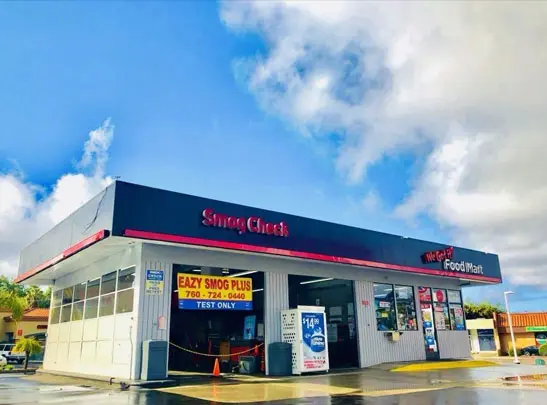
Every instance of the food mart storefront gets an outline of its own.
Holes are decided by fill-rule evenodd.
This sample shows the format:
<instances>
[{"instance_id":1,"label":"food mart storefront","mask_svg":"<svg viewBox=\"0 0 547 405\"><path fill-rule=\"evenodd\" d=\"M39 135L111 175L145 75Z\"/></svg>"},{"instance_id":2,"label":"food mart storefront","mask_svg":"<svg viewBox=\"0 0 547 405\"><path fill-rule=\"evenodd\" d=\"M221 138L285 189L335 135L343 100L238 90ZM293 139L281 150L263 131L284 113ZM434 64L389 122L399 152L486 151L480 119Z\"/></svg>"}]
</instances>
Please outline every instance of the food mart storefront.
<instances>
[{"instance_id":1,"label":"food mart storefront","mask_svg":"<svg viewBox=\"0 0 547 405\"><path fill-rule=\"evenodd\" d=\"M77 374L95 374L127 378L140 378L143 341L149 340L170 341L171 330L191 327L172 323L174 306L180 304L179 289L171 286L185 271L211 277L226 277L252 272L260 275L262 281L251 287L253 307L262 306L257 316L256 336L267 344L281 340L280 311L305 303L326 306L329 346L343 339L355 341L355 366L364 367L385 362L417 360L429 358L466 358L470 353L461 300L461 287L502 282L497 255L459 248L217 201L117 181L22 252L18 282L53 285L54 293L44 368ZM196 300L217 306L218 311L244 311L249 309L235 308L237 299L201 299ZM343 301L331 302L335 288L345 290Z\"/></svg>"}]
</instances>

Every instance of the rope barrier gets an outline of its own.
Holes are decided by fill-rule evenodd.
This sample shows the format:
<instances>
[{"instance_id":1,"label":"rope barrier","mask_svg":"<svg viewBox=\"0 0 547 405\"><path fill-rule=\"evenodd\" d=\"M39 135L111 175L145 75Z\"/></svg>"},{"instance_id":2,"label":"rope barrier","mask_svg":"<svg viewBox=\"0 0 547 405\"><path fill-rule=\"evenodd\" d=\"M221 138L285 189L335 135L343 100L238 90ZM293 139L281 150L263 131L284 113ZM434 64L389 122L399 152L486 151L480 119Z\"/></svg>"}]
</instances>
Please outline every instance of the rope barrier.
<instances>
[{"instance_id":1,"label":"rope barrier","mask_svg":"<svg viewBox=\"0 0 547 405\"><path fill-rule=\"evenodd\" d=\"M264 346L264 342L254 346L250 349L235 353L221 354L211 354L203 353L184 348L175 344L171 342L169 342L169 344L181 350L189 353L198 355L206 357L225 357L238 356L242 354L248 353L256 350L260 347Z\"/></svg>"}]
</instances>

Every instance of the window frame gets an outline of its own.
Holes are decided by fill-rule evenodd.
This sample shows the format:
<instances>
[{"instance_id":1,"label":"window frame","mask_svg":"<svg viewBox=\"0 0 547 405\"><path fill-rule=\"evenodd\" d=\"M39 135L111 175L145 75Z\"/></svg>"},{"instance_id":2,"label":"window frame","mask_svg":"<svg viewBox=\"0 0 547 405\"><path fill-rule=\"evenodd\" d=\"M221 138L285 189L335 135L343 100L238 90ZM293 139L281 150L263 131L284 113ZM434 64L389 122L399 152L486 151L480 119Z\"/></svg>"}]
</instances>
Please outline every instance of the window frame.
<instances>
[{"instance_id":1,"label":"window frame","mask_svg":"<svg viewBox=\"0 0 547 405\"><path fill-rule=\"evenodd\" d=\"M395 317L395 328L388 330L380 330L378 327L378 319L376 315L376 297L374 297L374 308L376 323L376 330L380 332L419 332L418 321L417 309L416 300L416 289L411 285L400 284L396 284L381 282L373 282L373 294L374 292L374 287L383 285L391 287L392 295L393 312ZM399 326L399 312L397 304L397 298L396 289L397 287L410 288L412 295L412 302L414 309L414 319L415 327L412 329L401 329Z\"/></svg>"},{"instance_id":2,"label":"window frame","mask_svg":"<svg viewBox=\"0 0 547 405\"><path fill-rule=\"evenodd\" d=\"M378 320L377 310L382 307L377 307L376 303L376 299L375 290L377 286L387 286L391 287L392 298L390 300L390 309L389 314L393 316L394 320L394 324L395 328L397 328L397 313L396 308L394 287L393 284L387 283L373 283L374 307L375 316L376 322L376 327L377 331L384 332L389 332L397 330L397 329L387 329L383 330L379 328L380 324ZM386 300L383 301L387 302Z\"/></svg>"},{"instance_id":3,"label":"window frame","mask_svg":"<svg viewBox=\"0 0 547 405\"><path fill-rule=\"evenodd\" d=\"M136 282L136 265L129 266L105 273L98 277L70 286L52 292L52 303L49 316L49 325L93 319L106 316L113 316L119 313L124 314L130 313L134 311L134 298ZM132 290L133 301L131 301L131 311L118 312L118 295ZM112 297L112 313L101 315L101 302ZM130 286L120 289L120 278L126 275L133 275L133 280ZM82 308L82 315L81 319L73 319L75 313L73 308L76 304ZM87 313L92 309L88 304L92 301L96 309L96 314L91 314ZM65 301L65 291L71 291L70 302ZM106 293L104 292L103 281L107 277L108 289ZM77 298L76 293L78 288L81 295L83 289L83 298ZM66 313L70 308L70 316ZM89 291L93 291L91 296ZM113 282L113 290L111 284Z\"/></svg>"},{"instance_id":4,"label":"window frame","mask_svg":"<svg viewBox=\"0 0 547 405\"><path fill-rule=\"evenodd\" d=\"M115 301L114 314L124 314L133 312L134 306L134 289L132 286L131 288L127 288L122 290L116 291L115 295ZM126 311L120 312L118 309L119 298L119 294L123 294L128 292L131 291L131 299L132 297L131 304L131 309L130 311Z\"/></svg>"},{"instance_id":5,"label":"window frame","mask_svg":"<svg viewBox=\"0 0 547 405\"><path fill-rule=\"evenodd\" d=\"M96 296L98 297L93 297L85 300L83 318L84 322L86 320L96 319L98 318L99 308L99 302L100 296ZM93 317L90 317L86 316L88 312L89 308L89 305L88 305L90 301L96 301L96 303L97 303L95 307L96 309L95 313Z\"/></svg>"},{"instance_id":6,"label":"window frame","mask_svg":"<svg viewBox=\"0 0 547 405\"><path fill-rule=\"evenodd\" d=\"M81 300L72 304L71 322L76 322L81 321L84 319L85 309L85 305L86 301L85 300ZM74 319L74 316L76 312L75 309L77 305L81 305L82 307L81 314L81 318L79 319Z\"/></svg>"},{"instance_id":7,"label":"window frame","mask_svg":"<svg viewBox=\"0 0 547 405\"><path fill-rule=\"evenodd\" d=\"M115 315L116 303L116 296L117 292L115 291L110 293L102 295L99 297L98 306L98 318ZM112 313L103 315L101 309L102 299L106 299L111 296L112 296Z\"/></svg>"},{"instance_id":8,"label":"window frame","mask_svg":"<svg viewBox=\"0 0 547 405\"><path fill-rule=\"evenodd\" d=\"M115 270L104 274L100 277L100 296L116 293L117 289L118 278L119 270ZM104 290L104 281L105 277L110 276L114 274L113 280L107 280L108 284L112 281L114 282L114 285L112 290L109 289L106 293Z\"/></svg>"},{"instance_id":9,"label":"window frame","mask_svg":"<svg viewBox=\"0 0 547 405\"><path fill-rule=\"evenodd\" d=\"M61 305L60 318L59 323L66 323L71 322L72 316L72 304L66 304L62 306ZM69 311L68 320L64 321L63 320L63 316L65 308L69 309Z\"/></svg>"},{"instance_id":10,"label":"window frame","mask_svg":"<svg viewBox=\"0 0 547 405\"><path fill-rule=\"evenodd\" d=\"M101 284L101 277L97 277L86 281L86 294L85 299L92 299L100 296ZM98 287L97 294L92 296L89 296L89 289L90 291L89 284L95 282L98 281ZM91 286L94 287L94 286L95 285Z\"/></svg>"},{"instance_id":11,"label":"window frame","mask_svg":"<svg viewBox=\"0 0 547 405\"><path fill-rule=\"evenodd\" d=\"M119 269L117 272L116 283L116 287L115 292L124 291L129 289L133 289L135 288L136 276L136 267L137 266L133 265L122 269ZM120 277L122 272L125 272L132 269L132 272L127 274L133 274L134 276L133 284L129 287L124 288L120 289Z\"/></svg>"},{"instance_id":12,"label":"window frame","mask_svg":"<svg viewBox=\"0 0 547 405\"><path fill-rule=\"evenodd\" d=\"M397 327L397 331L401 332L414 331L419 331L418 325L417 308L416 303L416 299L415 290L414 286L408 285L398 284L394 284L393 286L395 306L396 320ZM397 287L410 288L412 295L412 302L414 309L414 325L415 325L413 329L399 329L399 312L397 302L397 298L396 289Z\"/></svg>"},{"instance_id":13,"label":"window frame","mask_svg":"<svg viewBox=\"0 0 547 405\"><path fill-rule=\"evenodd\" d=\"M83 283L78 283L73 286L73 304L78 302L83 301L85 302L87 291L87 282L81 282ZM77 298L76 293L78 287L82 286L83 284L83 298Z\"/></svg>"}]
</instances>

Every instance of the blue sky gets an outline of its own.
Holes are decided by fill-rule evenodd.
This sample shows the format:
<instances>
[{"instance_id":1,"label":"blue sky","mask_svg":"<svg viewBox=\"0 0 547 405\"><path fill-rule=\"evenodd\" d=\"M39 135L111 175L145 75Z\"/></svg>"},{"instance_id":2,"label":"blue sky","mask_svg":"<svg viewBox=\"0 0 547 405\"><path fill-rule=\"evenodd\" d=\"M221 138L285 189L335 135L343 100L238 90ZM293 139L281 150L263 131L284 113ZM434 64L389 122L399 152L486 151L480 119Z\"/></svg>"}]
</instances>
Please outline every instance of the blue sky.
<instances>
[{"instance_id":1,"label":"blue sky","mask_svg":"<svg viewBox=\"0 0 547 405\"><path fill-rule=\"evenodd\" d=\"M281 114L264 108L234 70L234 60L269 52L269 47L256 32L240 32L227 28L219 14L219 5L214 2L94 3L90 2L4 3L0 11L0 48L2 55L0 66L0 172L23 172L25 181L51 190L59 177L73 170L90 132L110 116L115 132L106 170L110 176L120 176L123 180L409 236L450 243L452 236L446 227L440 228L435 220L423 215L412 225L390 214L410 193L425 163L413 153L400 153L382 158L369 168L365 181L350 182L336 166L338 140L336 135L307 136ZM544 294L523 287L516 290L515 309L547 309L544 300L524 300L518 297ZM503 287L486 290L492 301L501 301Z\"/></svg>"}]
</instances>

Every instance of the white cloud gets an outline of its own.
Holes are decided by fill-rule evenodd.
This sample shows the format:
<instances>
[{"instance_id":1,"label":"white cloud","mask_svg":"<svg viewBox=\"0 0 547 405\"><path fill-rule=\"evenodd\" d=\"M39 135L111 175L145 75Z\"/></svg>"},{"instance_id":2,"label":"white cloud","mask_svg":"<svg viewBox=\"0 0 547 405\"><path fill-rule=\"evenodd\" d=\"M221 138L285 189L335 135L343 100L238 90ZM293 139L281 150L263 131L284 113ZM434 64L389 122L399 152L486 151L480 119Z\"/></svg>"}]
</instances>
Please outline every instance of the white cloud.
<instances>
[{"instance_id":1,"label":"white cloud","mask_svg":"<svg viewBox=\"0 0 547 405\"><path fill-rule=\"evenodd\" d=\"M15 276L17 271L18 259L21 249L44 233L98 193L113 180L104 174L108 156L108 149L112 140L114 128L108 119L101 126L89 133L89 140L85 143L82 158L77 167L77 171L62 175L56 182L50 192L32 183L25 180L21 173L5 173L0 175L0 275Z\"/></svg>"},{"instance_id":2,"label":"white cloud","mask_svg":"<svg viewBox=\"0 0 547 405\"><path fill-rule=\"evenodd\" d=\"M235 66L263 107L284 117L306 132L317 136L334 131L340 134L341 144L336 166L352 182L364 180L368 168L387 155L412 152L426 163L409 196L395 212L402 217L410 219L425 212L446 229L453 230L455 242L479 249L499 253L505 277L513 283L539 286L547 284L547 160L543 156L547 147L547 47L547 2L332 2L296 1L274 2L255 1L251 2L223 2L220 12L225 23L234 30L257 32L265 38L269 50L265 55L238 61Z\"/></svg>"}]
</instances>

